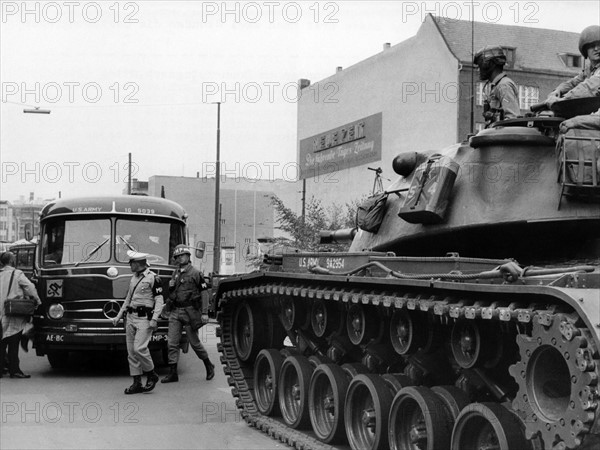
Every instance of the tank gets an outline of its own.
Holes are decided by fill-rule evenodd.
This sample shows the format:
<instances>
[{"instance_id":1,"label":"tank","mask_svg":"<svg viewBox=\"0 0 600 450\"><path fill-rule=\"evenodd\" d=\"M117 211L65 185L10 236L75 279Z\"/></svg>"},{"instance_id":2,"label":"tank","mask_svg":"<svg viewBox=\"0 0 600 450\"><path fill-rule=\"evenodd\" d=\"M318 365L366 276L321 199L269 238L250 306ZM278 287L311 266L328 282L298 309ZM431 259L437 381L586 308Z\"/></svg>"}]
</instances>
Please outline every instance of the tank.
<instances>
[{"instance_id":1,"label":"tank","mask_svg":"<svg viewBox=\"0 0 600 450\"><path fill-rule=\"evenodd\" d=\"M376 233L358 229L324 232L323 241L352 240L349 251L266 255L267 270L228 278L219 284L217 294L221 361L238 408L248 424L297 449L372 449L533 450L600 448L600 202L600 130L576 130L559 134L559 124L577 110L578 101L561 102L561 118L551 112L499 122L461 143L432 154L413 152L400 155L391 163L400 176L384 192L383 209L374 212Z\"/></svg>"}]
</instances>

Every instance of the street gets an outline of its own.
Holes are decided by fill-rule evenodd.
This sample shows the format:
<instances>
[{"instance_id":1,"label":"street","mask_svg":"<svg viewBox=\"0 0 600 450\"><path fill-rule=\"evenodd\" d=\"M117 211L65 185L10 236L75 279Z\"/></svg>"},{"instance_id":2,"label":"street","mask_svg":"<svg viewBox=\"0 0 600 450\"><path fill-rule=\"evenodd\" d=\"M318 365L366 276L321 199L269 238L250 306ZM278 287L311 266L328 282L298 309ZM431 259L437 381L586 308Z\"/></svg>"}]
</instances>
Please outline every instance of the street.
<instances>
[{"instance_id":1,"label":"street","mask_svg":"<svg viewBox=\"0 0 600 450\"><path fill-rule=\"evenodd\" d=\"M71 353L69 368L64 370L53 370L45 357L36 357L34 349L25 354L20 348L21 370L32 375L31 379L10 379L6 374L0 381L1 418L0 449L174 449L280 449L286 447L247 425L238 412L221 366L217 350L216 325L212 323L201 329L201 339L216 367L216 377L206 382L204 365L191 350L181 356L178 368L180 382L168 384L159 383L153 392L126 396L122 391L131 384L125 353L111 356L77 353ZM163 363L156 367L161 378L169 371Z\"/></svg>"}]
</instances>

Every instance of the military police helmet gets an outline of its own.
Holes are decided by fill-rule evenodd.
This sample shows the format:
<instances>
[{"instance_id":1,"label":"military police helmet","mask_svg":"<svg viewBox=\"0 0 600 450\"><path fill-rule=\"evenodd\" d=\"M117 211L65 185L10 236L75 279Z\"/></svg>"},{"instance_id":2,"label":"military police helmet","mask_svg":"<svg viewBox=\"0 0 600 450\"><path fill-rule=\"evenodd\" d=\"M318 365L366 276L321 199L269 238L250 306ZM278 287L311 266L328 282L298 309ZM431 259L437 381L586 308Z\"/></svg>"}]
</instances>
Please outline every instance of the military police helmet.
<instances>
[{"instance_id":1,"label":"military police helmet","mask_svg":"<svg viewBox=\"0 0 600 450\"><path fill-rule=\"evenodd\" d=\"M483 62L491 60L497 64L504 65L506 62L506 56L504 51L501 46L492 45L488 45L480 49L474 56L474 64L478 65L480 61Z\"/></svg>"},{"instance_id":2,"label":"military police helmet","mask_svg":"<svg viewBox=\"0 0 600 450\"><path fill-rule=\"evenodd\" d=\"M596 25L592 25L585 28L581 33L579 40L579 50L583 57L587 59L587 47L592 43L600 41L600 26Z\"/></svg>"},{"instance_id":3,"label":"military police helmet","mask_svg":"<svg viewBox=\"0 0 600 450\"><path fill-rule=\"evenodd\" d=\"M147 266L147 261L146 261L148 254L130 250L126 252L129 258L129 263L136 262L142 262L146 264Z\"/></svg>"},{"instance_id":4,"label":"military police helmet","mask_svg":"<svg viewBox=\"0 0 600 450\"><path fill-rule=\"evenodd\" d=\"M191 252L189 251L188 247L182 244L178 245L177 245L174 251L173 256L175 258L181 255L186 254L191 256Z\"/></svg>"}]
</instances>

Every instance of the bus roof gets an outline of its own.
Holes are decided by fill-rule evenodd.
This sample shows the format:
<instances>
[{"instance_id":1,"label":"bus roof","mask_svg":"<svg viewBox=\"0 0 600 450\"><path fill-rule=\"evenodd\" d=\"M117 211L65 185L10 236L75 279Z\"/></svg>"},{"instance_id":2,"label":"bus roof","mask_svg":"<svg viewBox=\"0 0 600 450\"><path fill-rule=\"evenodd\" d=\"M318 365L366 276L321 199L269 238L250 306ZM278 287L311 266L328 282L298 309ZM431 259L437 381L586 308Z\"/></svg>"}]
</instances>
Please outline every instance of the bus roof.
<instances>
[{"instance_id":1,"label":"bus roof","mask_svg":"<svg viewBox=\"0 0 600 450\"><path fill-rule=\"evenodd\" d=\"M76 198L58 199L47 204L40 213L40 220L44 220L50 217L66 215L97 214L115 214L149 216L174 218L184 220L188 217L182 206L175 202L163 198L147 196L129 195L115 196L77 197Z\"/></svg>"}]
</instances>

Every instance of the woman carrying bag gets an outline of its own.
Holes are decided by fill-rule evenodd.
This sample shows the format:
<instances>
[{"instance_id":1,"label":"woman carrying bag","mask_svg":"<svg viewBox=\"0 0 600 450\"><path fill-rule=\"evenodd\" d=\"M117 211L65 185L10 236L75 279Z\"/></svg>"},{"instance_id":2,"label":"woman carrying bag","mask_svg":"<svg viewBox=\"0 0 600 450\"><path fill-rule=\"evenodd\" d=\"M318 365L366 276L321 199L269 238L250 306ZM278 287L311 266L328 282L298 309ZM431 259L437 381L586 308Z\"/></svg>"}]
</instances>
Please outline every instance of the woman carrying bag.
<instances>
[{"instance_id":1,"label":"woman carrying bag","mask_svg":"<svg viewBox=\"0 0 600 450\"><path fill-rule=\"evenodd\" d=\"M4 361L7 346L8 348L8 362L10 378L15 378L19 379L30 378L30 375L25 374L20 370L18 353L19 343L24 329L31 319L31 313L21 314L25 310L34 308L40 305L41 301L34 286L21 270L15 269L16 256L11 252L4 252L0 257L1 268L0 273L0 315L2 327L2 338L0 348L0 361ZM32 308L28 308L30 300L26 297L32 298L35 303ZM21 305L15 304L22 301Z\"/></svg>"}]
</instances>

